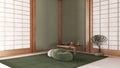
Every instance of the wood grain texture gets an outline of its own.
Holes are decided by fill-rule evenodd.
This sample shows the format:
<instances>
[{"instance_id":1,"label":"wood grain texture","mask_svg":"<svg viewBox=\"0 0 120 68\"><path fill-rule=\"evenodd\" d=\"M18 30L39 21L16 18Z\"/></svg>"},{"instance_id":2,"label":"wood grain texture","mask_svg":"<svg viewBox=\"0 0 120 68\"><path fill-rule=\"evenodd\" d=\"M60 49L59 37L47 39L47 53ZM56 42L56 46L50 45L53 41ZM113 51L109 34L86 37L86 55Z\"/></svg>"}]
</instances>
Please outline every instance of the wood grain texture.
<instances>
[{"instance_id":1,"label":"wood grain texture","mask_svg":"<svg viewBox=\"0 0 120 68\"><path fill-rule=\"evenodd\" d=\"M58 0L58 44L62 44L62 0Z\"/></svg>"},{"instance_id":2,"label":"wood grain texture","mask_svg":"<svg viewBox=\"0 0 120 68\"><path fill-rule=\"evenodd\" d=\"M90 0L86 0L86 51L89 52L90 52L90 40L89 42L90 38Z\"/></svg>"},{"instance_id":3,"label":"wood grain texture","mask_svg":"<svg viewBox=\"0 0 120 68\"><path fill-rule=\"evenodd\" d=\"M32 52L35 52L36 50L36 0L30 0L32 1L31 4L31 12L32 10L31 15L31 48Z\"/></svg>"},{"instance_id":4,"label":"wood grain texture","mask_svg":"<svg viewBox=\"0 0 120 68\"><path fill-rule=\"evenodd\" d=\"M102 53L106 55L116 56L120 56L120 50L111 50L105 49L101 49ZM98 49L94 48L93 49L92 47L91 52L94 53L98 52Z\"/></svg>"},{"instance_id":5,"label":"wood grain texture","mask_svg":"<svg viewBox=\"0 0 120 68\"><path fill-rule=\"evenodd\" d=\"M0 57L12 56L15 55L24 54L31 53L31 49L27 48L23 49L19 49L11 50L0 51Z\"/></svg>"}]
</instances>

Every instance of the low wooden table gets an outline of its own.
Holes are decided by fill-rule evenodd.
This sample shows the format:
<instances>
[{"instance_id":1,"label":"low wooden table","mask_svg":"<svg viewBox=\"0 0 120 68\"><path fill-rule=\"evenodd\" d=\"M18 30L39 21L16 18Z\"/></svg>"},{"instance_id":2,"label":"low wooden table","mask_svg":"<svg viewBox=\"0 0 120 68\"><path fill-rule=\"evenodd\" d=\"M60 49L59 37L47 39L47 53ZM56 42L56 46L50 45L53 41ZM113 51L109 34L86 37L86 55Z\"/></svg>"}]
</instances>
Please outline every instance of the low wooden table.
<instances>
[{"instance_id":1,"label":"low wooden table","mask_svg":"<svg viewBox=\"0 0 120 68\"><path fill-rule=\"evenodd\" d=\"M73 50L74 54L76 54L78 50L82 48L81 45L57 45L57 48L60 48L71 49Z\"/></svg>"}]
</instances>

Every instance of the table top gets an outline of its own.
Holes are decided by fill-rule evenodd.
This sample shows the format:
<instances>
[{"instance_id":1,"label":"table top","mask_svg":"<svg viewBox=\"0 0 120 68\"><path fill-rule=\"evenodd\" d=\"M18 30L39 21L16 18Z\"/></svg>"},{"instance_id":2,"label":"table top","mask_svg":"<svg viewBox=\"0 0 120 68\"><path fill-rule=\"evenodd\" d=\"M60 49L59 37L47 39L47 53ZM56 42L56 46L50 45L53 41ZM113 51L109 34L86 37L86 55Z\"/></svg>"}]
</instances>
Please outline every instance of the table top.
<instances>
[{"instance_id":1,"label":"table top","mask_svg":"<svg viewBox=\"0 0 120 68\"><path fill-rule=\"evenodd\" d=\"M62 47L66 48L73 47L81 47L81 45L57 45L57 47Z\"/></svg>"}]
</instances>

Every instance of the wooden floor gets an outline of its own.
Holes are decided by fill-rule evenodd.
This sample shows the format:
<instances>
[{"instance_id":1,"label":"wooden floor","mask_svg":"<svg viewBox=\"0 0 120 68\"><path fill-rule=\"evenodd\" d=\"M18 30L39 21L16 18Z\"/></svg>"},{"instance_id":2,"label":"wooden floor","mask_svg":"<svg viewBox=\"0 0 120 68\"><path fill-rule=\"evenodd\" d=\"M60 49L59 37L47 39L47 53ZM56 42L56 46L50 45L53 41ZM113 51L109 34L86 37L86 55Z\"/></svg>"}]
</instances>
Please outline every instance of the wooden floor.
<instances>
[{"instance_id":1,"label":"wooden floor","mask_svg":"<svg viewBox=\"0 0 120 68\"><path fill-rule=\"evenodd\" d=\"M12 68L10 67L5 65L1 63L0 62L0 67L3 68Z\"/></svg>"},{"instance_id":2,"label":"wooden floor","mask_svg":"<svg viewBox=\"0 0 120 68\"><path fill-rule=\"evenodd\" d=\"M89 64L83 66L77 67L80 68L120 68L120 57L110 57L103 59Z\"/></svg>"}]
</instances>

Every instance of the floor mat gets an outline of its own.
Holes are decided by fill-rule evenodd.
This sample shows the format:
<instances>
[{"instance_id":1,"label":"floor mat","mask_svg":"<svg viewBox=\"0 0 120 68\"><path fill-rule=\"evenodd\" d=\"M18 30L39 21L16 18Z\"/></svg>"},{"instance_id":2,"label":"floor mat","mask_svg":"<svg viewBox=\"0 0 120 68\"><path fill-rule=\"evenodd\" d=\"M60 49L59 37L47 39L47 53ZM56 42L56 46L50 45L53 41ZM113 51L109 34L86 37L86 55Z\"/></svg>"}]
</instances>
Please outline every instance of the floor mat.
<instances>
[{"instance_id":1,"label":"floor mat","mask_svg":"<svg viewBox=\"0 0 120 68\"><path fill-rule=\"evenodd\" d=\"M12 68L75 68L89 63L102 59L106 57L107 56L95 56L91 54L88 54L81 53L74 55L74 59L72 61L66 62L54 60L53 58L50 58L46 55L48 54L43 54L30 56L18 58L9 59L5 60L1 60L0 62L6 65L11 67Z\"/></svg>"}]
</instances>

